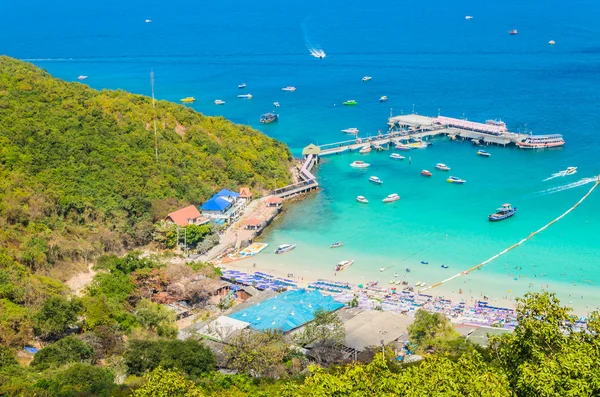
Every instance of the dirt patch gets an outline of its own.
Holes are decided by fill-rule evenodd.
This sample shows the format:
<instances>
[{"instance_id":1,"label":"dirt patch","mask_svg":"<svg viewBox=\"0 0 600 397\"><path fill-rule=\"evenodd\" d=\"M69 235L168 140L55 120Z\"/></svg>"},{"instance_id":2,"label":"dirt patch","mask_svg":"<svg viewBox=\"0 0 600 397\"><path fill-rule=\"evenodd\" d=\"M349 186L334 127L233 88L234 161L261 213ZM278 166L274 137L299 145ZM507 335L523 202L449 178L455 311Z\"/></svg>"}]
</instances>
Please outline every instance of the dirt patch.
<instances>
[{"instance_id":1,"label":"dirt patch","mask_svg":"<svg viewBox=\"0 0 600 397\"><path fill-rule=\"evenodd\" d=\"M96 273L93 269L93 265L89 263L87 271L79 273L66 281L66 285L78 296L83 295L83 291L92 280Z\"/></svg>"}]
</instances>

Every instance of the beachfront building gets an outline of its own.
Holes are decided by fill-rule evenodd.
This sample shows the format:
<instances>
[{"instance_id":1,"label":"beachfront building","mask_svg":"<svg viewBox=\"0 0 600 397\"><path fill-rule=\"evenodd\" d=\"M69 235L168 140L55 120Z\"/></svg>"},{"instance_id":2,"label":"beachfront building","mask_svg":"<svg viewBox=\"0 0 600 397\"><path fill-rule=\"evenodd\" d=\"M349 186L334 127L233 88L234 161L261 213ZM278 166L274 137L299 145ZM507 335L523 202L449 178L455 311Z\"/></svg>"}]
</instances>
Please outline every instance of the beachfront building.
<instances>
[{"instance_id":1,"label":"beachfront building","mask_svg":"<svg viewBox=\"0 0 600 397\"><path fill-rule=\"evenodd\" d=\"M175 224L180 227L184 227L191 224L197 225L201 225L209 222L209 219L201 216L201 214L198 210L193 204L189 206L170 213L166 216L165 220L166 222Z\"/></svg>"},{"instance_id":2,"label":"beachfront building","mask_svg":"<svg viewBox=\"0 0 600 397\"><path fill-rule=\"evenodd\" d=\"M201 206L202 215L213 220L218 224L231 223L238 219L243 213L249 199L241 196L241 194L226 189L222 189ZM247 193L250 193L248 188Z\"/></svg>"}]
</instances>

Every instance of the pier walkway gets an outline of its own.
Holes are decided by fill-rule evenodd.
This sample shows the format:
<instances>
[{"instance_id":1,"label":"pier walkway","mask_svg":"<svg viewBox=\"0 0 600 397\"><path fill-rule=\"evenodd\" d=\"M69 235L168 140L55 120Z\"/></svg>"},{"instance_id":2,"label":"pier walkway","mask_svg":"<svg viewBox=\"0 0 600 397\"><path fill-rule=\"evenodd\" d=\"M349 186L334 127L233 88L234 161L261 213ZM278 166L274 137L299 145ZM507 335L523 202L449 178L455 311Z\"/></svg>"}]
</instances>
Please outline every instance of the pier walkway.
<instances>
[{"instance_id":1,"label":"pier walkway","mask_svg":"<svg viewBox=\"0 0 600 397\"><path fill-rule=\"evenodd\" d=\"M318 160L318 157L315 153L306 155L298 174L300 181L296 183L274 190L273 194L283 199L290 198L299 194L302 194L318 188L319 185L315 176L311 172Z\"/></svg>"}]
</instances>

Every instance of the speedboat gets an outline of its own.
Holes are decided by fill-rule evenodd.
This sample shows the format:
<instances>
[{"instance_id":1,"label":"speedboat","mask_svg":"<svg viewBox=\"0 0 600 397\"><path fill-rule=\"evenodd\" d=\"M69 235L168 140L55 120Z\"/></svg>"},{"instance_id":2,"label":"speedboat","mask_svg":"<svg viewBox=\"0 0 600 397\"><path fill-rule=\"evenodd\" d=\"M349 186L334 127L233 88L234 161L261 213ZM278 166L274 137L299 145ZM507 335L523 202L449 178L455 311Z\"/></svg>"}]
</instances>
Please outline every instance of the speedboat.
<instances>
[{"instance_id":1,"label":"speedboat","mask_svg":"<svg viewBox=\"0 0 600 397\"><path fill-rule=\"evenodd\" d=\"M427 261L421 261L421 264L429 264L429 262Z\"/></svg>"},{"instance_id":2,"label":"speedboat","mask_svg":"<svg viewBox=\"0 0 600 397\"><path fill-rule=\"evenodd\" d=\"M400 197L398 194L394 193L387 196L387 197L383 199L383 202L386 203L392 202L396 201L400 199Z\"/></svg>"},{"instance_id":3,"label":"speedboat","mask_svg":"<svg viewBox=\"0 0 600 397\"><path fill-rule=\"evenodd\" d=\"M430 171L426 170L422 170L421 173L421 175L429 177L433 176L432 175L432 173Z\"/></svg>"},{"instance_id":4,"label":"speedboat","mask_svg":"<svg viewBox=\"0 0 600 397\"><path fill-rule=\"evenodd\" d=\"M395 149L398 150L403 151L407 151L411 150L411 147L401 143L397 143L395 146Z\"/></svg>"},{"instance_id":5,"label":"speedboat","mask_svg":"<svg viewBox=\"0 0 600 397\"><path fill-rule=\"evenodd\" d=\"M340 262L336 265L335 269L336 273L338 271L342 271L349 267L353 264L354 260L345 260Z\"/></svg>"},{"instance_id":6,"label":"speedboat","mask_svg":"<svg viewBox=\"0 0 600 397\"><path fill-rule=\"evenodd\" d=\"M347 134L358 134L359 132L360 131L356 128L352 127L353 128L349 128L341 130L343 132Z\"/></svg>"},{"instance_id":7,"label":"speedboat","mask_svg":"<svg viewBox=\"0 0 600 397\"><path fill-rule=\"evenodd\" d=\"M185 97L187 98L182 98L180 101L184 103L190 103L195 101L195 98L193 97Z\"/></svg>"},{"instance_id":8,"label":"speedboat","mask_svg":"<svg viewBox=\"0 0 600 397\"><path fill-rule=\"evenodd\" d=\"M368 202L368 200L363 196L358 196L356 197L356 201L357 201L361 203L367 204Z\"/></svg>"},{"instance_id":9,"label":"speedboat","mask_svg":"<svg viewBox=\"0 0 600 397\"><path fill-rule=\"evenodd\" d=\"M564 172L565 175L572 175L576 173L577 171L577 167L568 167Z\"/></svg>"},{"instance_id":10,"label":"speedboat","mask_svg":"<svg viewBox=\"0 0 600 397\"><path fill-rule=\"evenodd\" d=\"M442 264L441 267L442 268L447 269L450 267L447 265Z\"/></svg>"},{"instance_id":11,"label":"speedboat","mask_svg":"<svg viewBox=\"0 0 600 397\"><path fill-rule=\"evenodd\" d=\"M449 171L450 169L449 167L442 163L437 163L439 164L436 164L435 168L439 170L445 171Z\"/></svg>"},{"instance_id":12,"label":"speedboat","mask_svg":"<svg viewBox=\"0 0 600 397\"><path fill-rule=\"evenodd\" d=\"M381 272L385 271L385 267L381 267L380 269L380 273Z\"/></svg>"},{"instance_id":13,"label":"speedboat","mask_svg":"<svg viewBox=\"0 0 600 397\"><path fill-rule=\"evenodd\" d=\"M275 251L275 254L282 254L289 251L293 250L296 246L296 244L282 244L284 245L280 245Z\"/></svg>"},{"instance_id":14,"label":"speedboat","mask_svg":"<svg viewBox=\"0 0 600 397\"><path fill-rule=\"evenodd\" d=\"M511 35L516 35L518 34L518 30L516 29L512 29L514 30L510 30L509 33Z\"/></svg>"},{"instance_id":15,"label":"speedboat","mask_svg":"<svg viewBox=\"0 0 600 397\"><path fill-rule=\"evenodd\" d=\"M377 184L381 184L383 183L381 179L376 176L371 176L369 179L370 182Z\"/></svg>"},{"instance_id":16,"label":"speedboat","mask_svg":"<svg viewBox=\"0 0 600 397\"><path fill-rule=\"evenodd\" d=\"M407 146L411 148L422 149L429 147L427 146L429 145L425 142L420 141L418 142L413 142L408 144Z\"/></svg>"},{"instance_id":17,"label":"speedboat","mask_svg":"<svg viewBox=\"0 0 600 397\"><path fill-rule=\"evenodd\" d=\"M88 76L82 75L81 74L78 78L79 81L84 80L88 78Z\"/></svg>"},{"instance_id":18,"label":"speedboat","mask_svg":"<svg viewBox=\"0 0 600 397\"><path fill-rule=\"evenodd\" d=\"M484 150L480 149L479 151L478 149L477 155L485 157L490 157L491 155L492 154Z\"/></svg>"},{"instance_id":19,"label":"speedboat","mask_svg":"<svg viewBox=\"0 0 600 397\"><path fill-rule=\"evenodd\" d=\"M379 102L384 102L388 101L388 97L386 96L381 96L379 100Z\"/></svg>"},{"instance_id":20,"label":"speedboat","mask_svg":"<svg viewBox=\"0 0 600 397\"><path fill-rule=\"evenodd\" d=\"M370 76L364 76L362 79L363 82L368 81L369 81L373 78Z\"/></svg>"},{"instance_id":21,"label":"speedboat","mask_svg":"<svg viewBox=\"0 0 600 397\"><path fill-rule=\"evenodd\" d=\"M149 19L146 19L145 22L146 23L150 23L153 22Z\"/></svg>"},{"instance_id":22,"label":"speedboat","mask_svg":"<svg viewBox=\"0 0 600 397\"><path fill-rule=\"evenodd\" d=\"M243 99L251 99L252 97L252 95L250 94L241 94L237 96L238 98Z\"/></svg>"},{"instance_id":23,"label":"speedboat","mask_svg":"<svg viewBox=\"0 0 600 397\"><path fill-rule=\"evenodd\" d=\"M551 40L547 43L550 45L554 45L555 43L555 41L553 40Z\"/></svg>"},{"instance_id":24,"label":"speedboat","mask_svg":"<svg viewBox=\"0 0 600 397\"><path fill-rule=\"evenodd\" d=\"M370 145L362 147L359 151L360 154L364 154L368 153L372 151L372 149Z\"/></svg>"},{"instance_id":25,"label":"speedboat","mask_svg":"<svg viewBox=\"0 0 600 397\"><path fill-rule=\"evenodd\" d=\"M280 107L280 106L279 102L275 102L273 103L274 107Z\"/></svg>"},{"instance_id":26,"label":"speedboat","mask_svg":"<svg viewBox=\"0 0 600 397\"><path fill-rule=\"evenodd\" d=\"M296 90L296 88L292 86L288 86L281 89L284 91L287 91L292 92Z\"/></svg>"},{"instance_id":27,"label":"speedboat","mask_svg":"<svg viewBox=\"0 0 600 397\"><path fill-rule=\"evenodd\" d=\"M488 219L493 222L503 220L508 218L512 216L516 213L517 209L516 207L514 208L509 204L503 204L501 208L496 209L496 213L489 215Z\"/></svg>"},{"instance_id":28,"label":"speedboat","mask_svg":"<svg viewBox=\"0 0 600 397\"><path fill-rule=\"evenodd\" d=\"M277 121L279 116L276 114L272 112L271 112L261 115L260 120L261 123L266 124L276 121Z\"/></svg>"},{"instance_id":29,"label":"speedboat","mask_svg":"<svg viewBox=\"0 0 600 397\"><path fill-rule=\"evenodd\" d=\"M359 160L357 160L350 164L351 167L358 168L366 168L370 166L370 164Z\"/></svg>"},{"instance_id":30,"label":"speedboat","mask_svg":"<svg viewBox=\"0 0 600 397\"><path fill-rule=\"evenodd\" d=\"M225 103L226 102L218 99L214 101L214 104L217 105L224 105Z\"/></svg>"},{"instance_id":31,"label":"speedboat","mask_svg":"<svg viewBox=\"0 0 600 397\"><path fill-rule=\"evenodd\" d=\"M246 84L244 83L238 85L238 89L242 89L246 88Z\"/></svg>"},{"instance_id":32,"label":"speedboat","mask_svg":"<svg viewBox=\"0 0 600 397\"><path fill-rule=\"evenodd\" d=\"M311 55L319 59L322 59L326 57L326 53L321 49L309 48L309 51Z\"/></svg>"},{"instance_id":33,"label":"speedboat","mask_svg":"<svg viewBox=\"0 0 600 397\"><path fill-rule=\"evenodd\" d=\"M332 244L331 243L330 248L336 248L341 247L343 246L343 242L336 242Z\"/></svg>"},{"instance_id":34,"label":"speedboat","mask_svg":"<svg viewBox=\"0 0 600 397\"><path fill-rule=\"evenodd\" d=\"M447 182L457 184L464 184L466 181L457 177L451 176L447 179Z\"/></svg>"},{"instance_id":35,"label":"speedboat","mask_svg":"<svg viewBox=\"0 0 600 397\"><path fill-rule=\"evenodd\" d=\"M465 16L466 21L467 20L469 20L473 19L473 16L470 16L469 15Z\"/></svg>"},{"instance_id":36,"label":"speedboat","mask_svg":"<svg viewBox=\"0 0 600 397\"><path fill-rule=\"evenodd\" d=\"M393 152L390 156L391 159L400 160L406 159L404 158L406 157L399 155L401 154L394 153Z\"/></svg>"},{"instance_id":37,"label":"speedboat","mask_svg":"<svg viewBox=\"0 0 600 397\"><path fill-rule=\"evenodd\" d=\"M347 100L343 102L343 106L344 105L348 106L357 105L357 101L352 99L351 100Z\"/></svg>"}]
</instances>

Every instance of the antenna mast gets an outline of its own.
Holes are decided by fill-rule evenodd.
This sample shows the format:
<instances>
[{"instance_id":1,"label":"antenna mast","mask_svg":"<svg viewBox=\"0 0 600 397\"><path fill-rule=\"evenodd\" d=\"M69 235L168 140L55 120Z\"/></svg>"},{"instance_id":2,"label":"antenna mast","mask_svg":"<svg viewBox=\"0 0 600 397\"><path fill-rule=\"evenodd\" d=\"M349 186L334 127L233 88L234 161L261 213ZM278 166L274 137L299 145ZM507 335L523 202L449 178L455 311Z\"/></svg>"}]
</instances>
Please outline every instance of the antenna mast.
<instances>
[{"instance_id":1,"label":"antenna mast","mask_svg":"<svg viewBox=\"0 0 600 397\"><path fill-rule=\"evenodd\" d=\"M157 164L158 162L158 142L157 131L156 110L155 104L154 85L154 73L152 69L150 73L152 92L152 100L154 123L154 133L155 153L155 157Z\"/></svg>"}]
</instances>

